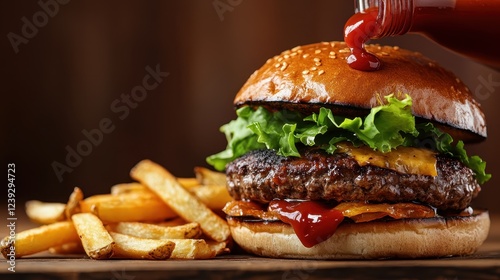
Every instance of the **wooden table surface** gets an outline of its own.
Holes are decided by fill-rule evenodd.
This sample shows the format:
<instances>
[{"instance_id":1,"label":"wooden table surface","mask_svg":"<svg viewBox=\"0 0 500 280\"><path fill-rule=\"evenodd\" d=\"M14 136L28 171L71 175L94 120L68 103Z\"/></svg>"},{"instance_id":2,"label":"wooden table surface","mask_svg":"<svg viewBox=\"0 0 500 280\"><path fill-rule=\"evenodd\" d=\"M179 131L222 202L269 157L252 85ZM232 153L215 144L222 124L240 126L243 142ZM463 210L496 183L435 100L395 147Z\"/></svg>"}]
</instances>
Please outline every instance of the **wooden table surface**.
<instances>
[{"instance_id":1,"label":"wooden table surface","mask_svg":"<svg viewBox=\"0 0 500 280\"><path fill-rule=\"evenodd\" d=\"M149 261L141 260L93 260L80 256L55 256L47 253L43 253L16 260L16 273L7 270L8 265L4 259L0 267L0 279L98 279L121 280L156 279L288 279L300 280L311 279L500 279L500 215L492 217L492 225L489 237L477 253L472 256L435 259L411 260L378 260L356 261L328 261L273 259L263 258L242 254L233 254L210 260L188 260ZM34 226L26 221L17 224L19 230ZM0 231L1 236L5 236L7 232L4 227Z\"/></svg>"}]
</instances>

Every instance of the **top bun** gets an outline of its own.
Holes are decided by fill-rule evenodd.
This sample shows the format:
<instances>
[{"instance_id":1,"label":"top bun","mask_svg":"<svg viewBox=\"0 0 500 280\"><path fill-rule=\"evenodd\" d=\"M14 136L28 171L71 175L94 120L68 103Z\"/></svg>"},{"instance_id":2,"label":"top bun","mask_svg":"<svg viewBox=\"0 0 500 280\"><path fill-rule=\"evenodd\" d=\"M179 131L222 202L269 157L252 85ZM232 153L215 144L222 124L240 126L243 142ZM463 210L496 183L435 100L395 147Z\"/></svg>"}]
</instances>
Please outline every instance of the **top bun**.
<instances>
[{"instance_id":1,"label":"top bun","mask_svg":"<svg viewBox=\"0 0 500 280\"><path fill-rule=\"evenodd\" d=\"M344 42L324 42L292 48L270 59L259 69L252 74L235 98L234 103L238 107L249 105L254 106L261 105L273 109L285 109L312 112L322 106L332 109L334 113L347 116L365 115L370 108L379 105L385 95L394 94L409 94L413 101L412 111L416 117L432 121L455 138L470 142L483 140L487 135L485 117L478 102L474 99L468 87L453 74L419 53L390 46L366 45L367 50L381 58L382 66L378 71L366 72L352 69L345 60L351 52Z\"/></svg>"}]
</instances>

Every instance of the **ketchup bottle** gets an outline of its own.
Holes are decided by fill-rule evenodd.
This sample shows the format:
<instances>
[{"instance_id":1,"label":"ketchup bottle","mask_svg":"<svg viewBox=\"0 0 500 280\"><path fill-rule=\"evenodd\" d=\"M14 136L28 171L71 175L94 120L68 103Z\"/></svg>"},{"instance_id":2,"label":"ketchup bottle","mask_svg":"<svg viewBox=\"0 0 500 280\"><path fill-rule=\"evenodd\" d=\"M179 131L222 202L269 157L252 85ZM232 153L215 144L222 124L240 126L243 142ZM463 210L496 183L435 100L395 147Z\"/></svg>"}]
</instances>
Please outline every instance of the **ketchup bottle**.
<instances>
[{"instance_id":1,"label":"ketchup bottle","mask_svg":"<svg viewBox=\"0 0 500 280\"><path fill-rule=\"evenodd\" d=\"M356 13L346 22L344 35L346 42L351 49L352 53L347 62L354 68L361 70L377 70L381 64L378 58L366 52L363 48L364 43L370 39L376 39L391 36L402 35L408 33L419 33L426 36L434 41L447 48L493 68L500 69L500 46L496 43L500 37L500 0L355 0L356 8Z\"/></svg>"}]
</instances>

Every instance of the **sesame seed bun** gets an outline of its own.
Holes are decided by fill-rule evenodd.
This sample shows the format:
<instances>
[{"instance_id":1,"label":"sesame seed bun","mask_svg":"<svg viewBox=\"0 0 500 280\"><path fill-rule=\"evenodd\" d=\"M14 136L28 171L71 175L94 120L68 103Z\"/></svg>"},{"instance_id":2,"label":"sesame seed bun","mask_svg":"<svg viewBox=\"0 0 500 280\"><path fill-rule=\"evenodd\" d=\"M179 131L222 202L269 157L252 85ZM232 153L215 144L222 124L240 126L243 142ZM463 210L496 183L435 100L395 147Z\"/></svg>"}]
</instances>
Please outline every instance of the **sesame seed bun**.
<instances>
[{"instance_id":1,"label":"sesame seed bun","mask_svg":"<svg viewBox=\"0 0 500 280\"><path fill-rule=\"evenodd\" d=\"M245 105L260 105L277 109L283 108L302 111L313 111L321 106L330 108L337 114L346 116L366 114L367 110L377 105L382 96L390 94L409 94L413 100L413 114L418 118L432 121L443 130L451 134L454 138L470 142L483 140L487 135L485 117L478 102L476 102L467 86L453 74L419 53L390 46L367 45L366 49L381 58L383 64L380 70L371 72L358 71L350 68L344 59L351 53L344 42L325 42L292 48L268 60L261 68L254 72L236 96L233 103L238 107Z\"/></svg>"},{"instance_id":2,"label":"sesame seed bun","mask_svg":"<svg viewBox=\"0 0 500 280\"><path fill-rule=\"evenodd\" d=\"M361 223L342 223L330 238L310 248L304 247L290 225L280 222L244 222L238 219L229 218L228 221L233 238L237 244L247 251L260 256L280 258L325 259L369 259L392 258L417 258L440 257L469 255L474 253L487 237L490 225L490 219L487 211L479 211L471 216L441 217L422 219L406 219L386 221L376 221Z\"/></svg>"}]
</instances>

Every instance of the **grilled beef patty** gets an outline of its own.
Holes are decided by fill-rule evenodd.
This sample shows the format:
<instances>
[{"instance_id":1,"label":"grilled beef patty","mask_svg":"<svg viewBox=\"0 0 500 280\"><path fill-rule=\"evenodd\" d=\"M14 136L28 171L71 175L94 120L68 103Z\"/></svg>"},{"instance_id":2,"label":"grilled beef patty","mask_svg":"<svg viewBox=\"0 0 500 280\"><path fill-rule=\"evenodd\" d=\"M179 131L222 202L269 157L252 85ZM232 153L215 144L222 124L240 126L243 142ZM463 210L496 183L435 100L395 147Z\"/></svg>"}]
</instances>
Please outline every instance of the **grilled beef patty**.
<instances>
[{"instance_id":1,"label":"grilled beef patty","mask_svg":"<svg viewBox=\"0 0 500 280\"><path fill-rule=\"evenodd\" d=\"M277 155L274 150L259 150L250 152L228 164L226 170L228 189L233 198L239 200L243 199L266 203L274 199L291 199L322 200L338 202L347 201L365 201L375 203L420 202L434 207L439 210L452 211L459 211L468 207L471 201L480 192L480 187L474 176L474 172L456 159L441 155L437 155L437 177L415 174L406 174L388 169L370 165L360 166L354 158L344 153L328 154L320 149L307 149L301 153L303 157L286 157Z\"/></svg>"}]
</instances>

